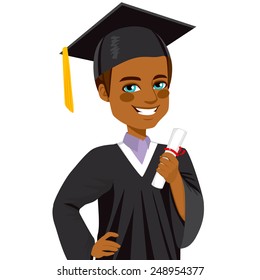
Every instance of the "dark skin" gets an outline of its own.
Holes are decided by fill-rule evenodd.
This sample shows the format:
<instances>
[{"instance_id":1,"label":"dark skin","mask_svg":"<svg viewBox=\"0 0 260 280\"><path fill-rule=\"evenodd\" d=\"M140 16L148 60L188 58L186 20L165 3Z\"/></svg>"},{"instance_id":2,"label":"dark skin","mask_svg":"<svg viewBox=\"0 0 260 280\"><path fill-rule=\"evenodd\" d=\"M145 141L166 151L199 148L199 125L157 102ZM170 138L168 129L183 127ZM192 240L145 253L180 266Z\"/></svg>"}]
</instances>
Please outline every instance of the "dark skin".
<instances>
[{"instance_id":1,"label":"dark skin","mask_svg":"<svg viewBox=\"0 0 260 280\"><path fill-rule=\"evenodd\" d=\"M110 103L111 109L114 116L120 121L127 125L128 133L142 140L146 138L146 130L155 126L163 117L167 113L169 105L169 99L168 70L166 57L163 56L159 57L141 57L132 59L115 66L112 70L110 89L109 95L107 92L104 85L100 84L98 90L101 99ZM185 221L185 194L184 187L178 166L178 160L170 152L164 152L160 158L160 162L156 171L165 178L166 182L170 184L171 191L178 211L183 220ZM118 237L118 233L108 232L95 243L91 253L93 257L100 258L106 256L112 256L119 250L120 246L117 242L107 240L111 237Z\"/></svg>"}]
</instances>

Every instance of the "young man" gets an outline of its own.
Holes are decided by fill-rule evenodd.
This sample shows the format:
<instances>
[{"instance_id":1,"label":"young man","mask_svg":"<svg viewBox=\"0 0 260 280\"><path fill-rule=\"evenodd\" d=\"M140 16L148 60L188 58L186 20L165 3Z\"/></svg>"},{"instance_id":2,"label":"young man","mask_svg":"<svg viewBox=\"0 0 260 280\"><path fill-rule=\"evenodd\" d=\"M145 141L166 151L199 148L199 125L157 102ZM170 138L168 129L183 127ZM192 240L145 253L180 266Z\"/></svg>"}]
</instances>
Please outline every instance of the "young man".
<instances>
[{"instance_id":1,"label":"young man","mask_svg":"<svg viewBox=\"0 0 260 280\"><path fill-rule=\"evenodd\" d=\"M187 246L195 239L201 224L203 215L203 201L198 181L187 151L182 149L177 157L164 151L165 145L153 143L146 134L146 130L155 126L168 111L169 99L169 89L171 78L171 60L165 42L171 42L189 31L192 27L121 3L116 8L69 47L70 55L86 58L81 52L87 52L83 45L89 42L94 46L89 52L94 61L94 74L98 91L101 98L110 104L113 115L127 126L127 132L122 143L99 147L91 151L83 158L66 179L56 198L53 210L55 223L64 252L68 259L132 259L180 259L180 248ZM80 207L98 199L99 211L99 231L96 243L79 214ZM162 190L154 188L151 184L156 171L167 180ZM173 28L170 40L165 32L166 27L168 34Z\"/></svg>"}]
</instances>

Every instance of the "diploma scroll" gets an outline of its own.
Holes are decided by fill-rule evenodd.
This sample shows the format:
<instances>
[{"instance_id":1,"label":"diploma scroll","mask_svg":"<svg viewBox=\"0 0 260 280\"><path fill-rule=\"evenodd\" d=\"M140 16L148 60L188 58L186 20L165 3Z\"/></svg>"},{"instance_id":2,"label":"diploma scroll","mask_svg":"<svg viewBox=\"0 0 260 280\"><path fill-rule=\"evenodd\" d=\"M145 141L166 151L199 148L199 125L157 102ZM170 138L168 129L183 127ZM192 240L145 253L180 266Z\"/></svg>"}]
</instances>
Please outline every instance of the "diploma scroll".
<instances>
[{"instance_id":1,"label":"diploma scroll","mask_svg":"<svg viewBox=\"0 0 260 280\"><path fill-rule=\"evenodd\" d=\"M179 128L174 128L173 130L166 149L166 152L172 153L175 157L178 153L179 149L182 144L187 133L186 131ZM154 188L162 189L165 183L165 180L157 171L152 182L152 186L156 187Z\"/></svg>"}]
</instances>

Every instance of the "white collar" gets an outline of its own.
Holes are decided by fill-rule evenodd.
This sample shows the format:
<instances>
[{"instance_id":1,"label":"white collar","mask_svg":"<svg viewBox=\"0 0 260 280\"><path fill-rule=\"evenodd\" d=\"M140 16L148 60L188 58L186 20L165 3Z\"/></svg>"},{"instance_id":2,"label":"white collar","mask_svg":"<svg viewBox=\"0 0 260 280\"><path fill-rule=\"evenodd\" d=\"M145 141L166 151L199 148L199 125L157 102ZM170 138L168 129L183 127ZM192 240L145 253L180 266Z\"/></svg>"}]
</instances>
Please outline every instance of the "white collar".
<instances>
[{"instance_id":1,"label":"white collar","mask_svg":"<svg viewBox=\"0 0 260 280\"><path fill-rule=\"evenodd\" d=\"M155 150L157 146L157 143L153 142L151 142L148 149L144 159L143 163L140 162L130 148L122 142L121 141L118 145L131 164L134 168L139 174L139 175L143 177L147 169L154 154Z\"/></svg>"}]
</instances>

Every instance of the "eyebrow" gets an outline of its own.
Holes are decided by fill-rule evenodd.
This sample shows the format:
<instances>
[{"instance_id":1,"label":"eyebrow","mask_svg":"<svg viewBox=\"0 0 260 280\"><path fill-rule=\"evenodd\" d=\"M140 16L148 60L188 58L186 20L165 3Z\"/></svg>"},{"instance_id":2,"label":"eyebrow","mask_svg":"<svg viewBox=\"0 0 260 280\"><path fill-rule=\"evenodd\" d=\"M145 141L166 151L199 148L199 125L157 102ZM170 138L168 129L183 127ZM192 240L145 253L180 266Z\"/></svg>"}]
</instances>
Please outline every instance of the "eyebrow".
<instances>
[{"instance_id":1,"label":"eyebrow","mask_svg":"<svg viewBox=\"0 0 260 280\"><path fill-rule=\"evenodd\" d=\"M152 79L154 80L160 78L166 78L167 80L168 77L164 75L160 74L158 75L157 75Z\"/></svg>"},{"instance_id":2,"label":"eyebrow","mask_svg":"<svg viewBox=\"0 0 260 280\"><path fill-rule=\"evenodd\" d=\"M120 81L132 80L136 80L141 81L141 78L134 76L126 76L128 77L124 77L119 81L122 82Z\"/></svg>"}]
</instances>

